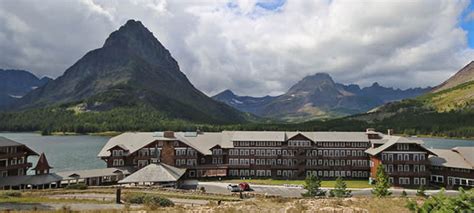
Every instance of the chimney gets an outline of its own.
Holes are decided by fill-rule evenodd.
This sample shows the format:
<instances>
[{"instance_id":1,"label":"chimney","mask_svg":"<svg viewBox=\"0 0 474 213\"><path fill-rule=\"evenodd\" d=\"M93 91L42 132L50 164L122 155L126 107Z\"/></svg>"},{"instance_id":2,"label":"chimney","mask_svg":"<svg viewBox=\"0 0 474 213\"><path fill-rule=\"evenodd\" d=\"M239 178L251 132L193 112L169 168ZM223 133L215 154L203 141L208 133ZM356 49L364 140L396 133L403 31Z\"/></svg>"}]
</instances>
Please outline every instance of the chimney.
<instances>
[{"instance_id":1,"label":"chimney","mask_svg":"<svg viewBox=\"0 0 474 213\"><path fill-rule=\"evenodd\" d=\"M392 135L394 134L394 129L387 129L387 135L391 136Z\"/></svg>"},{"instance_id":2,"label":"chimney","mask_svg":"<svg viewBox=\"0 0 474 213\"><path fill-rule=\"evenodd\" d=\"M163 136L166 138L174 138L174 132L172 131L165 131Z\"/></svg>"}]
</instances>

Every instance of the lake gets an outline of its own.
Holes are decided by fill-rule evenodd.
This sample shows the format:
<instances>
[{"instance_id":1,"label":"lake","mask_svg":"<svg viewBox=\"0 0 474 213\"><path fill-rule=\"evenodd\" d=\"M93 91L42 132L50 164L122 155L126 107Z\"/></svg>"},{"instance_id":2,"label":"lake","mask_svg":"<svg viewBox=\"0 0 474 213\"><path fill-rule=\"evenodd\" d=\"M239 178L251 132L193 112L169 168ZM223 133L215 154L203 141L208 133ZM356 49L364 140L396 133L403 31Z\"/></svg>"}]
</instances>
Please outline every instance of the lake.
<instances>
[{"instance_id":1,"label":"lake","mask_svg":"<svg viewBox=\"0 0 474 213\"><path fill-rule=\"evenodd\" d=\"M42 136L36 133L0 133L0 136L6 137L21 143L25 144L38 153L44 152L46 155L49 162L53 168L53 172L76 170L104 168L106 167L105 162L97 157L97 155L102 147L103 147L110 137L100 136L90 136L86 135L78 136ZM436 138L416 138L424 141L426 147L430 148L447 149L458 146L474 146L474 140L468 140L444 139ZM29 157L29 161L36 165L37 156Z\"/></svg>"},{"instance_id":2,"label":"lake","mask_svg":"<svg viewBox=\"0 0 474 213\"><path fill-rule=\"evenodd\" d=\"M97 155L102 147L103 147L110 137L81 135L79 136L42 136L36 133L0 133L0 136L8 138L26 145L38 153L38 154L45 153L49 163L53 167L52 172L89 169L104 168L107 166L104 161L97 157ZM29 157L28 161L36 164L38 158L37 156Z\"/></svg>"}]
</instances>

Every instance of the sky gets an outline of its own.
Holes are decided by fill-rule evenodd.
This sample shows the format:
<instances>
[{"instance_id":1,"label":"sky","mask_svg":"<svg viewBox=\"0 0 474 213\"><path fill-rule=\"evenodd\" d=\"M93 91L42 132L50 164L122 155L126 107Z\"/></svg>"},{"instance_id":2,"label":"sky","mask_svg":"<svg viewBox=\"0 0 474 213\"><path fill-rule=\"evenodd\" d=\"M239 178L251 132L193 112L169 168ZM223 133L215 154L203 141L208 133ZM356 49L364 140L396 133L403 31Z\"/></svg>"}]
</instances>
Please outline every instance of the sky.
<instances>
[{"instance_id":1,"label":"sky","mask_svg":"<svg viewBox=\"0 0 474 213\"><path fill-rule=\"evenodd\" d=\"M17 0L0 0L0 68L29 70L38 76L58 77L86 53L102 46L108 35L130 19L140 20L171 53L178 62L181 69L196 87L210 96L229 88L237 94L257 96L281 94L305 76L321 72L329 73L338 82L347 84L354 83L368 87L374 82L397 88L433 86L439 84L474 59L474 2L466 0L443 0L407 1L397 0L377 1L325 0L319 1L303 0L181 0L45 0L39 1Z\"/></svg>"}]
</instances>

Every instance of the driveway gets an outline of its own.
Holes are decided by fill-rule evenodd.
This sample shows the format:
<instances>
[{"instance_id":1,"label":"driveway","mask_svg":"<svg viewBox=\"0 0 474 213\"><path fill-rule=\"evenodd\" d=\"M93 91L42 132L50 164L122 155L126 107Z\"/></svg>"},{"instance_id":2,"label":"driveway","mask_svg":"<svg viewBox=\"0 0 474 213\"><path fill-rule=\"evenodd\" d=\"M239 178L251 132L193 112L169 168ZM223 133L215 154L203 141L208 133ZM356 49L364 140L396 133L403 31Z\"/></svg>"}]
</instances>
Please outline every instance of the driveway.
<instances>
[{"instance_id":1,"label":"driveway","mask_svg":"<svg viewBox=\"0 0 474 213\"><path fill-rule=\"evenodd\" d=\"M301 194L307 191L301 187L296 186L268 185L257 185L251 184L250 186L253 192L261 194L273 195L285 197L296 198L302 197ZM204 186L207 192L211 193L224 194L233 194L226 187L231 183L219 182L199 182L199 187ZM353 196L371 196L372 188L350 188ZM417 190L412 189L398 189L392 188L391 190L394 196L400 196L403 190L405 190L408 195L416 195ZM454 190L446 190L446 195L455 195L459 193L458 191ZM425 193L431 195L435 194L439 192L439 190L426 190ZM333 188L321 188L324 190L328 191Z\"/></svg>"}]
</instances>

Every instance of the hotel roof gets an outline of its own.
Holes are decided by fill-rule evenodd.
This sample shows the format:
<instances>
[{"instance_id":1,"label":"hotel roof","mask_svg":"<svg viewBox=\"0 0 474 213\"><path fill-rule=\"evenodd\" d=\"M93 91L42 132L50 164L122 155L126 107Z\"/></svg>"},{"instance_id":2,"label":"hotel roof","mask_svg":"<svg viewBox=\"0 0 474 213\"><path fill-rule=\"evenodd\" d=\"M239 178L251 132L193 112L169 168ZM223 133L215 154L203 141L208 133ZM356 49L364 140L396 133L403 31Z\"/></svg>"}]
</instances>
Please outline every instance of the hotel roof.
<instances>
[{"instance_id":1,"label":"hotel roof","mask_svg":"<svg viewBox=\"0 0 474 213\"><path fill-rule=\"evenodd\" d=\"M201 153L206 155L211 153L210 149L218 145L223 148L233 148L233 141L273 141L282 142L299 134L301 134L313 141L330 142L369 142L366 132L310 132L258 131L224 131L222 132L205 132L197 134L190 134L187 132L175 132L173 137L166 137L160 132L132 132L124 133L115 137L111 138L98 154L99 157L105 157L110 156L110 149L117 146L123 149L128 150L130 154L155 141L163 140L164 141L177 140L187 144Z\"/></svg>"},{"instance_id":2,"label":"hotel roof","mask_svg":"<svg viewBox=\"0 0 474 213\"><path fill-rule=\"evenodd\" d=\"M430 150L438 156L430 156L429 159L431 165L438 166L457 168L468 169L474 169L474 147L456 147L452 149L432 149Z\"/></svg>"},{"instance_id":3,"label":"hotel roof","mask_svg":"<svg viewBox=\"0 0 474 213\"><path fill-rule=\"evenodd\" d=\"M37 185L48 184L60 181L62 180L62 177L58 175L53 173L53 174L32 175L15 176L11 176L0 178L0 187L7 186L11 186L30 185Z\"/></svg>"},{"instance_id":4,"label":"hotel roof","mask_svg":"<svg viewBox=\"0 0 474 213\"><path fill-rule=\"evenodd\" d=\"M13 146L19 146L24 145L20 143L7 138L3 137L0 136L0 147Z\"/></svg>"},{"instance_id":5,"label":"hotel roof","mask_svg":"<svg viewBox=\"0 0 474 213\"><path fill-rule=\"evenodd\" d=\"M28 150L31 155L38 155L38 153L37 153L31 149L27 146L23 144L7 138L3 137L0 136L0 147L4 147L17 146L25 146L27 150Z\"/></svg>"},{"instance_id":6,"label":"hotel roof","mask_svg":"<svg viewBox=\"0 0 474 213\"><path fill-rule=\"evenodd\" d=\"M138 183L151 182L155 183L164 182L175 182L179 180L183 176L186 171L186 169L177 168L163 163L157 164L150 164L142 168L134 173L119 181L118 183L122 184L127 183Z\"/></svg>"},{"instance_id":7,"label":"hotel roof","mask_svg":"<svg viewBox=\"0 0 474 213\"><path fill-rule=\"evenodd\" d=\"M124 175L127 175L132 173L133 169L128 167L120 167L116 168L112 168L94 169L86 170L68 171L55 173L59 176L64 180L70 180L87 178L98 177L108 176L112 176L116 175L120 173Z\"/></svg>"},{"instance_id":8,"label":"hotel roof","mask_svg":"<svg viewBox=\"0 0 474 213\"><path fill-rule=\"evenodd\" d=\"M381 146L374 148L370 148L365 151L367 153L371 155L376 155L395 144L400 143L407 143L418 144L422 147L423 142L422 140L417 140L409 138L397 136L390 135L386 135L381 139L377 140L373 140L376 142L374 143L382 144Z\"/></svg>"}]
</instances>

